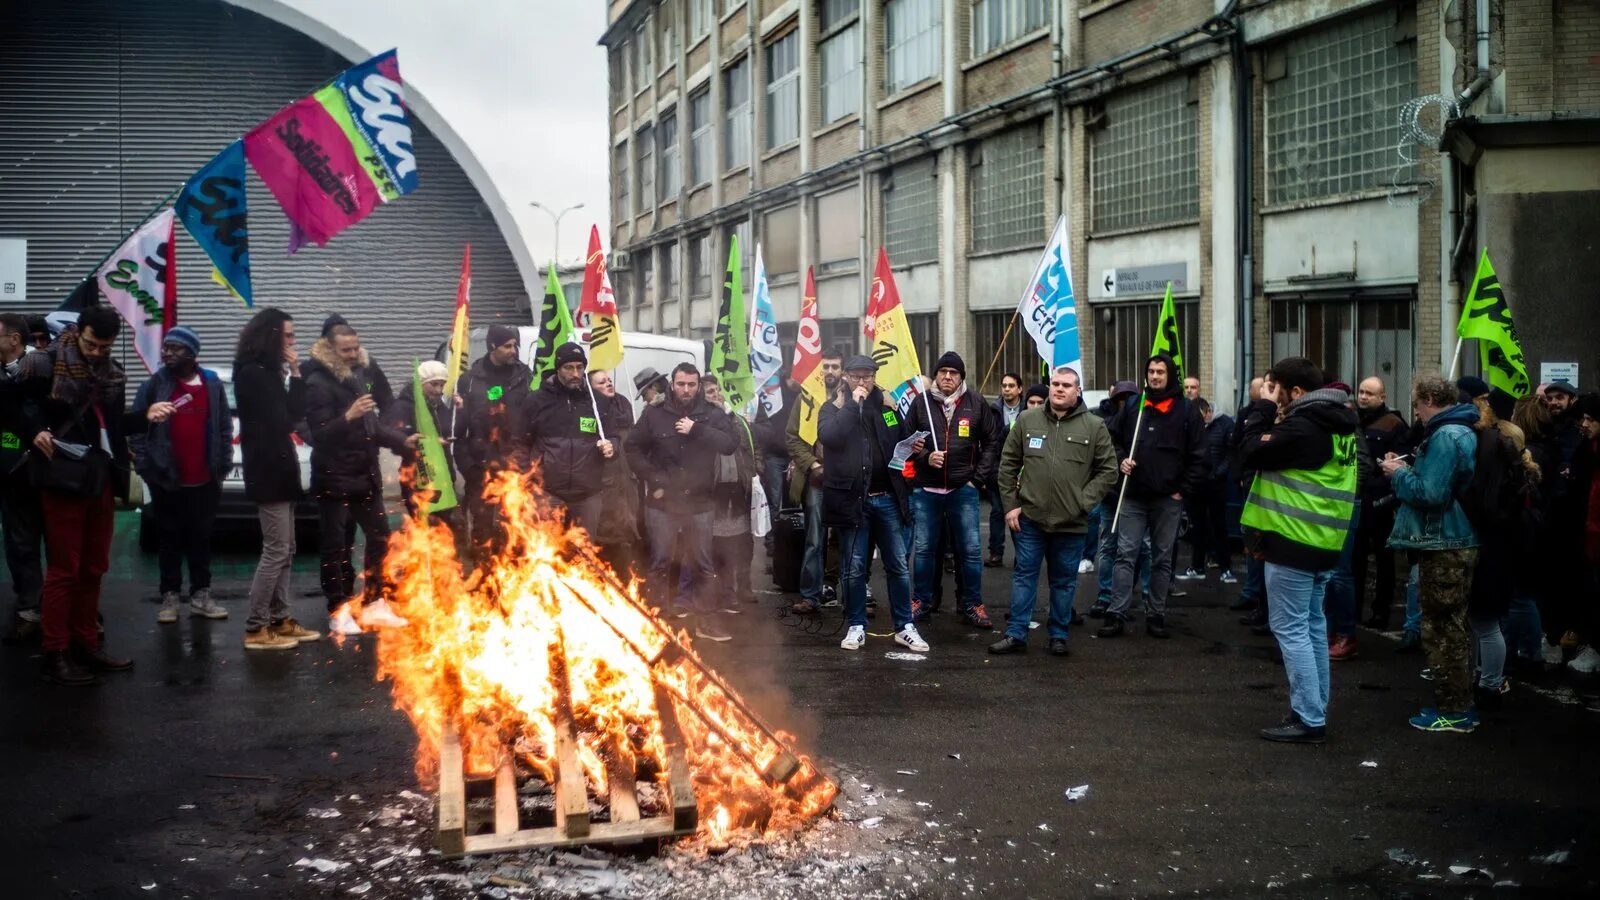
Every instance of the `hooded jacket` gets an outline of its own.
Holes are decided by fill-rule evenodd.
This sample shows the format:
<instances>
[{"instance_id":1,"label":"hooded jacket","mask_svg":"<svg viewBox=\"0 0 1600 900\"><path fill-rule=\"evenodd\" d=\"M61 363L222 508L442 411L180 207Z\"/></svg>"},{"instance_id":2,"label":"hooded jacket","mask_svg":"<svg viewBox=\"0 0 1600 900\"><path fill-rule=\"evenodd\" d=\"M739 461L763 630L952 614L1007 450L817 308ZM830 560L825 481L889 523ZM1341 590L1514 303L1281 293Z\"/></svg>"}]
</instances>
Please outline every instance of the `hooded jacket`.
<instances>
[{"instance_id":1,"label":"hooded jacket","mask_svg":"<svg viewBox=\"0 0 1600 900\"><path fill-rule=\"evenodd\" d=\"M1238 451L1238 468L1244 472L1275 471L1290 469L1315 470L1328 463L1334 452L1332 436L1356 434L1358 418L1348 405L1349 394L1341 390L1325 388L1307 393L1289 404L1281 421L1275 421L1278 407L1270 400L1255 400L1245 408ZM1305 571L1321 571L1335 568L1340 562L1340 552L1323 550L1300 543L1278 533L1245 528L1247 546L1270 562Z\"/></svg>"},{"instance_id":2,"label":"hooded jacket","mask_svg":"<svg viewBox=\"0 0 1600 900\"><path fill-rule=\"evenodd\" d=\"M881 388L874 387L862 404L857 404L851 394L845 394L841 408L831 402L825 403L820 411L818 428L819 444L825 449L824 462L822 523L828 527L855 528L865 524L865 499L871 486L875 444L878 464L885 467L887 485L898 506L903 524L910 524L909 483L902 473L887 468L896 444L913 433L892 402L887 402Z\"/></svg>"},{"instance_id":3,"label":"hooded jacket","mask_svg":"<svg viewBox=\"0 0 1600 900\"><path fill-rule=\"evenodd\" d=\"M214 371L200 367L197 372L206 391L208 415L205 432L207 468L218 485L225 480L233 465L233 418L222 383ZM144 430L130 432L129 443L137 473L149 484L173 492L181 487L172 440L171 417L160 423L147 422ZM174 375L162 366L138 390L129 415L143 418L153 403L170 399L178 382ZM182 415L184 409L173 414Z\"/></svg>"},{"instance_id":4,"label":"hooded jacket","mask_svg":"<svg viewBox=\"0 0 1600 900\"><path fill-rule=\"evenodd\" d=\"M711 510L716 473L711 456L733 454L736 450L736 440L728 414L712 406L698 395L685 407L669 396L663 403L646 407L626 439L629 465L644 485L647 506L683 513L701 513ZM676 423L685 416L695 423L688 434L678 434Z\"/></svg>"},{"instance_id":5,"label":"hooded jacket","mask_svg":"<svg viewBox=\"0 0 1600 900\"><path fill-rule=\"evenodd\" d=\"M1473 427L1479 419L1478 410L1470 403L1456 405L1435 415L1427 422L1412 465L1398 470L1391 480L1392 491L1401 502L1388 543L1392 548L1414 550L1443 550L1476 547L1479 539L1456 496L1471 482L1476 463L1477 437Z\"/></svg>"},{"instance_id":6,"label":"hooded jacket","mask_svg":"<svg viewBox=\"0 0 1600 900\"><path fill-rule=\"evenodd\" d=\"M374 411L353 422L345 417L346 410L363 394L372 394L374 390L367 352L362 350L360 361L354 368L345 363L325 337L311 346L310 357L317 365L305 368L305 415L312 442L312 491L325 498L370 496L382 490L378 448L387 447L399 455L405 451L405 435Z\"/></svg>"},{"instance_id":7,"label":"hooded jacket","mask_svg":"<svg viewBox=\"0 0 1600 900\"><path fill-rule=\"evenodd\" d=\"M600 439L599 424L588 389L581 384L574 388L563 387L556 372L548 375L538 389L524 399L512 422L516 464L519 471L527 471L532 463L539 466L542 485L548 493L569 503L578 502L599 493L604 487L605 459L597 445ZM621 436L607 431L614 447L621 442Z\"/></svg>"},{"instance_id":8,"label":"hooded jacket","mask_svg":"<svg viewBox=\"0 0 1600 900\"><path fill-rule=\"evenodd\" d=\"M1021 508L1023 516L1046 532L1085 533L1090 512L1114 487L1118 473L1115 448L1103 422L1081 401L1063 415L1057 415L1048 402L1042 407L1023 411L1009 430L1000 456L998 480L1006 511Z\"/></svg>"},{"instance_id":9,"label":"hooded jacket","mask_svg":"<svg viewBox=\"0 0 1600 900\"><path fill-rule=\"evenodd\" d=\"M919 488L956 489L969 485L984 486L993 480L1002 438L998 417L981 395L963 381L960 394L950 414L946 414L944 403L931 393L914 401L907 417L908 434L921 430L930 432L930 440L926 441L922 452L914 456L912 485ZM928 460L935 447L946 452L944 467L935 468Z\"/></svg>"},{"instance_id":10,"label":"hooded jacket","mask_svg":"<svg viewBox=\"0 0 1600 900\"><path fill-rule=\"evenodd\" d=\"M1118 450L1119 461L1128 457L1131 448L1137 465L1128 479L1127 496L1141 500L1157 499L1179 493L1186 496L1200 492L1206 471L1204 455L1204 421L1198 409L1184 398L1180 379L1173 377L1161 392L1145 392L1143 419L1139 415L1139 401L1136 397L1126 404L1110 424L1110 432ZM1165 361L1169 374L1177 371L1171 359L1163 354L1151 358ZM1141 432L1134 448L1135 424Z\"/></svg>"},{"instance_id":11,"label":"hooded jacket","mask_svg":"<svg viewBox=\"0 0 1600 900\"><path fill-rule=\"evenodd\" d=\"M458 411L455 448L456 464L469 479L477 479L490 472L513 464L515 451L514 418L532 389L533 374L530 368L519 360L504 366L496 366L486 354L474 362L458 385L458 395L463 398L463 407Z\"/></svg>"}]
</instances>

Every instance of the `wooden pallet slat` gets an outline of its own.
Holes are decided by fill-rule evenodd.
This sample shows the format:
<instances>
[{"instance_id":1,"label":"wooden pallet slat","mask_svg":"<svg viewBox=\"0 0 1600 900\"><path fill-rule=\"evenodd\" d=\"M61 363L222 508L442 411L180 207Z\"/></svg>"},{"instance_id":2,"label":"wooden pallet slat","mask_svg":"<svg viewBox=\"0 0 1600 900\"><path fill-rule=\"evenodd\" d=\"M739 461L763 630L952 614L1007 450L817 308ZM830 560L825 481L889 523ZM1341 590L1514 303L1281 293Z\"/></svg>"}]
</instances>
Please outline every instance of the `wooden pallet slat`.
<instances>
[{"instance_id":1,"label":"wooden pallet slat","mask_svg":"<svg viewBox=\"0 0 1600 900\"><path fill-rule=\"evenodd\" d=\"M692 831L698 824L698 811L694 796L692 779L684 752L685 744L673 697L659 682L655 689L657 712L660 719L667 753L668 796L674 826Z\"/></svg>"},{"instance_id":2,"label":"wooden pallet slat","mask_svg":"<svg viewBox=\"0 0 1600 900\"><path fill-rule=\"evenodd\" d=\"M446 856L457 856L466 851L466 808L463 763L459 729L453 721L444 726L440 744L438 810L438 843L440 851Z\"/></svg>"},{"instance_id":3,"label":"wooden pallet slat","mask_svg":"<svg viewBox=\"0 0 1600 900\"><path fill-rule=\"evenodd\" d=\"M632 753L613 740L610 744L607 766L609 793L610 819L614 823L639 821L641 815L637 795L635 766Z\"/></svg>"},{"instance_id":4,"label":"wooden pallet slat","mask_svg":"<svg viewBox=\"0 0 1600 900\"><path fill-rule=\"evenodd\" d=\"M590 820L585 776L577 757L577 743L570 715L565 714L564 704L557 704L558 708L555 718L556 752L556 825L568 837L577 838L589 834Z\"/></svg>"},{"instance_id":5,"label":"wooden pallet slat","mask_svg":"<svg viewBox=\"0 0 1600 900\"><path fill-rule=\"evenodd\" d=\"M508 752L496 772L494 796L495 807L494 830L496 834L508 834L518 830L520 805L518 800L515 773L515 763Z\"/></svg>"}]
</instances>

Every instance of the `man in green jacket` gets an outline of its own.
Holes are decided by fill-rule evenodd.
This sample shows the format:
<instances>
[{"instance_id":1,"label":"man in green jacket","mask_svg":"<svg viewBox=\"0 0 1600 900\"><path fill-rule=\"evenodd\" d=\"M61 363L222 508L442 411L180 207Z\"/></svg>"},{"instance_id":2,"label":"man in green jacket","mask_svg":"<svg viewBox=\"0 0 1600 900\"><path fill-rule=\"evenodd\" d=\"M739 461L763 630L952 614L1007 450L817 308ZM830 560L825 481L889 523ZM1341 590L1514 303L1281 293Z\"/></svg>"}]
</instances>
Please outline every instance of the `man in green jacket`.
<instances>
[{"instance_id":1,"label":"man in green jacket","mask_svg":"<svg viewBox=\"0 0 1600 900\"><path fill-rule=\"evenodd\" d=\"M1082 403L1080 377L1073 368L1062 366L1051 374L1048 404L1021 412L1005 439L999 465L999 485L1006 510L1006 522L1016 541L1009 622L1004 636L988 648L994 654L1024 652L1035 606L1041 562L1048 558L1050 583L1049 652L1062 657L1068 654L1067 639L1089 512L1113 489L1117 478L1116 452L1105 424Z\"/></svg>"}]
</instances>

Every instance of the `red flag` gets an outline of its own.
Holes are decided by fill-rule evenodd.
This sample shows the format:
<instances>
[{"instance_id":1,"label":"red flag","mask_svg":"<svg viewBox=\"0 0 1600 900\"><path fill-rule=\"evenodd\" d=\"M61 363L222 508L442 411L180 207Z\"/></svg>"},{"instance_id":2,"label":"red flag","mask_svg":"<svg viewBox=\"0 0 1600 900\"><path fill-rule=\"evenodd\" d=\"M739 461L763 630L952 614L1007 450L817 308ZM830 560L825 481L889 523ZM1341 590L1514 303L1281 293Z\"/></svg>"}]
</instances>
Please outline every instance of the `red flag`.
<instances>
[{"instance_id":1,"label":"red flag","mask_svg":"<svg viewBox=\"0 0 1600 900\"><path fill-rule=\"evenodd\" d=\"M465 246L461 272L459 279L447 367L448 371L446 391L453 395L461 373L464 367L468 349L469 312L471 277L470 254L470 242Z\"/></svg>"},{"instance_id":2,"label":"red flag","mask_svg":"<svg viewBox=\"0 0 1600 900\"><path fill-rule=\"evenodd\" d=\"M591 368L610 370L620 364L623 350L619 317L597 226L592 224L586 262L585 273L578 313L579 324L587 333Z\"/></svg>"},{"instance_id":3,"label":"red flag","mask_svg":"<svg viewBox=\"0 0 1600 900\"><path fill-rule=\"evenodd\" d=\"M797 333L791 372L791 378L797 383L804 383L812 371L819 365L821 357L821 339L813 269L808 266Z\"/></svg>"},{"instance_id":4,"label":"red flag","mask_svg":"<svg viewBox=\"0 0 1600 900\"><path fill-rule=\"evenodd\" d=\"M879 316L900 305L900 299L885 248L880 246L864 316L863 331L869 341L875 341L877 336L876 320Z\"/></svg>"}]
</instances>

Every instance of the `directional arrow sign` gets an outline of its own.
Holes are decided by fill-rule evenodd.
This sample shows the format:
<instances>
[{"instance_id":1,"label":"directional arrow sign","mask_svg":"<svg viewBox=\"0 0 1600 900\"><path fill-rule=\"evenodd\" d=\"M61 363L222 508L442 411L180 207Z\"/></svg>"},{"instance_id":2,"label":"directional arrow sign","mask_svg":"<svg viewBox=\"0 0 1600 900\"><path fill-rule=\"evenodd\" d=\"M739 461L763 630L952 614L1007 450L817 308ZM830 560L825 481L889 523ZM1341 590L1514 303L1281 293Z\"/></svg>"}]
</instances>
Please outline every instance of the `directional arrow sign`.
<instances>
[{"instance_id":1,"label":"directional arrow sign","mask_svg":"<svg viewBox=\"0 0 1600 900\"><path fill-rule=\"evenodd\" d=\"M1117 270L1114 268L1104 270L1101 283L1105 297L1112 298L1116 297L1117 277Z\"/></svg>"},{"instance_id":2,"label":"directional arrow sign","mask_svg":"<svg viewBox=\"0 0 1600 900\"><path fill-rule=\"evenodd\" d=\"M1188 289L1187 281L1188 267L1186 263L1177 262L1102 269L1102 277L1094 286L1100 289L1099 299L1107 299L1139 297L1158 297L1162 295L1168 282L1172 283L1174 292L1182 292Z\"/></svg>"}]
</instances>

